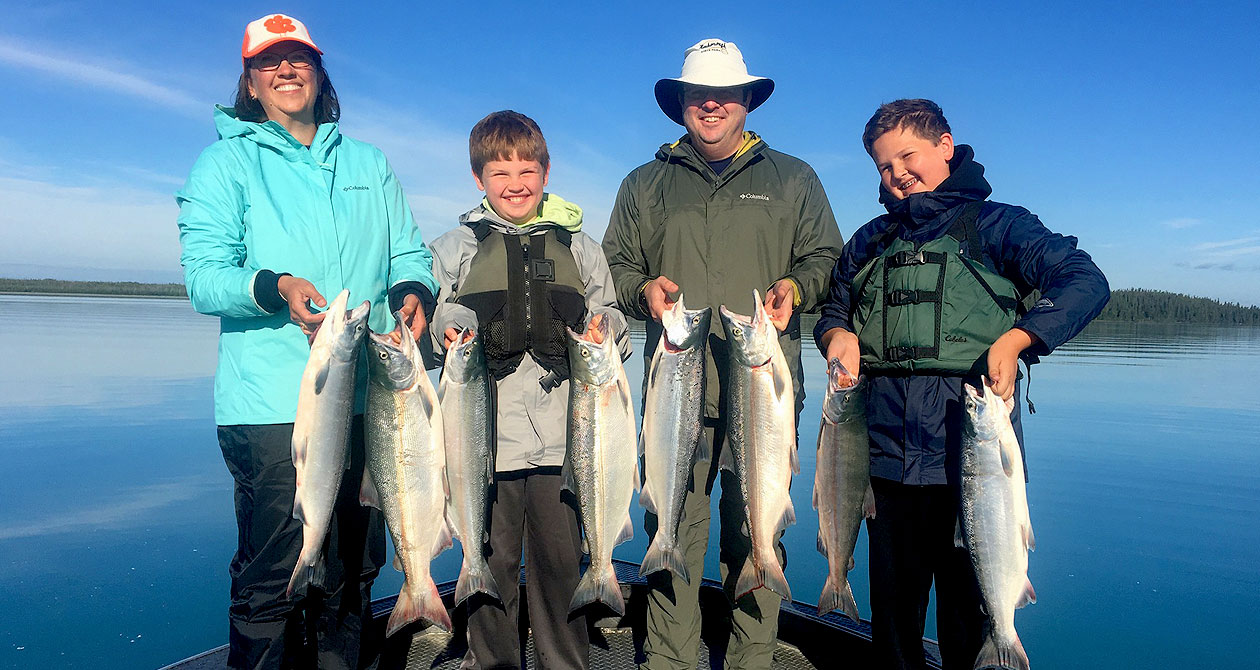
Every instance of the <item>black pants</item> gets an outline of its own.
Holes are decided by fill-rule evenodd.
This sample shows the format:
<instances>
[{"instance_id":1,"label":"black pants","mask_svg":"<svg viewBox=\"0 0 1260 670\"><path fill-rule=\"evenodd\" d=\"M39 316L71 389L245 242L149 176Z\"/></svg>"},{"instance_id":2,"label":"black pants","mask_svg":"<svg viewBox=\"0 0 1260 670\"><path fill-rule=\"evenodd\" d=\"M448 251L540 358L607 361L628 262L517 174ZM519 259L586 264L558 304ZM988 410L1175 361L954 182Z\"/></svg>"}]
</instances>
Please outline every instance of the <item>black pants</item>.
<instances>
[{"instance_id":1,"label":"black pants","mask_svg":"<svg viewBox=\"0 0 1260 670\"><path fill-rule=\"evenodd\" d=\"M292 424L219 426L218 439L226 463L235 481L235 504L238 528L238 549L229 566L231 589L228 668L354 668L375 667L381 641L362 639L370 616L370 587L385 560L384 525L379 511L359 506L358 497L364 465L362 416L355 416L351 440L351 469L345 472L324 549L329 590L311 587L305 597L290 601L285 593L302 545L302 524L292 517L297 475L291 457Z\"/></svg>"},{"instance_id":2,"label":"black pants","mask_svg":"<svg viewBox=\"0 0 1260 670\"><path fill-rule=\"evenodd\" d=\"M986 619L982 612L980 590L967 550L953 546L959 507L958 492L948 486L912 486L872 476L876 508L876 518L868 520L872 634L878 668L919 670L925 667L922 641L930 590L935 582L938 637L944 669L972 669L981 646Z\"/></svg>"},{"instance_id":3,"label":"black pants","mask_svg":"<svg viewBox=\"0 0 1260 670\"><path fill-rule=\"evenodd\" d=\"M539 468L495 475L495 492L490 515L487 560L503 602L475 594L468 600L468 652L463 661L462 668L525 668L519 629L519 581L521 558L524 553L528 617L534 640L535 667L550 670L567 668L584 670L589 667L589 643L586 616L569 616L569 606L580 576L581 539L575 502L567 492L562 500L563 481L558 468Z\"/></svg>"}]
</instances>

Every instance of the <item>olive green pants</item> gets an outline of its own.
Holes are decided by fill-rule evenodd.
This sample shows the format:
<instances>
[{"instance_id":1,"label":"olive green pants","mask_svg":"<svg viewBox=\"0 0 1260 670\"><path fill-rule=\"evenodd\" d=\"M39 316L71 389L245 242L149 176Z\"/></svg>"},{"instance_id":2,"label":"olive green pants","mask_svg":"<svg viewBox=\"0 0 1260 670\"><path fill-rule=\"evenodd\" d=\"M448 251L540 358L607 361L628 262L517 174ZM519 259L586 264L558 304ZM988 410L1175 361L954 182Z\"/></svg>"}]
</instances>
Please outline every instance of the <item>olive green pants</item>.
<instances>
[{"instance_id":1,"label":"olive green pants","mask_svg":"<svg viewBox=\"0 0 1260 670\"><path fill-rule=\"evenodd\" d=\"M722 426L709 426L706 421L705 438L713 447L711 461L697 463L693 471L693 484L684 503L684 515L678 530L678 545L684 552L691 583L675 577L668 571L658 571L649 576L646 639L644 645L646 660L642 667L652 670L679 669L693 670L697 665L702 619L699 603L699 590L710 533L710 498L714 481L718 476L718 457L725 444L725 432ZM726 647L724 668L769 668L777 645L778 614L781 598L771 590L760 588L731 603L731 593L744 562L751 552L751 539L743 533L745 506L735 474L722 470L721 475L721 493L718 506L720 527L719 546L720 573L730 607L729 612L730 635ZM650 538L656 533L657 516L645 514L645 528ZM786 556L780 534L776 541L780 560L786 567Z\"/></svg>"}]
</instances>

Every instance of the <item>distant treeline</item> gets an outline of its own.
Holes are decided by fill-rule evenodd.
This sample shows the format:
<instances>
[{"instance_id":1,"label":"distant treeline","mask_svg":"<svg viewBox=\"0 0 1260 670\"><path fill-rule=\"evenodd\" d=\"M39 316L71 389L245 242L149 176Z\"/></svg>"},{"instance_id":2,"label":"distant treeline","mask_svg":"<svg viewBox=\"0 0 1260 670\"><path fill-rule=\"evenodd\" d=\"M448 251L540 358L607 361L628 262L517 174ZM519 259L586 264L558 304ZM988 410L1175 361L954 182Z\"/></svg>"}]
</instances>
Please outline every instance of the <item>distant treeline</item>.
<instances>
[{"instance_id":1,"label":"distant treeline","mask_svg":"<svg viewBox=\"0 0 1260 670\"><path fill-rule=\"evenodd\" d=\"M1260 307L1221 302L1213 299L1189 296L1172 292L1141 289L1120 289L1112 292L1110 301L1098 318L1099 320L1133 322L1160 322L1260 326Z\"/></svg>"},{"instance_id":2,"label":"distant treeline","mask_svg":"<svg viewBox=\"0 0 1260 670\"><path fill-rule=\"evenodd\" d=\"M111 282L73 281L50 279L16 279L0 278L0 293L29 293L125 296L172 297L186 297L186 291L183 284L173 283L162 284L131 282Z\"/></svg>"}]
</instances>

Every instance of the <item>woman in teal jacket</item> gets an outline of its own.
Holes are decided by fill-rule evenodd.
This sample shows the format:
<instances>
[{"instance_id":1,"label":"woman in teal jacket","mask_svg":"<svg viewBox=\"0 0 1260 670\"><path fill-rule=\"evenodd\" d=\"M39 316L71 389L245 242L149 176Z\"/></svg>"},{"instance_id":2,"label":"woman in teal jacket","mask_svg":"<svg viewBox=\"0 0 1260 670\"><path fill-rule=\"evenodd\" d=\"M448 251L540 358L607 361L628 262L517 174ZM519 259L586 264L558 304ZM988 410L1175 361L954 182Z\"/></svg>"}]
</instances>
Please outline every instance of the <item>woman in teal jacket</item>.
<instances>
[{"instance_id":1,"label":"woman in teal jacket","mask_svg":"<svg viewBox=\"0 0 1260 670\"><path fill-rule=\"evenodd\" d=\"M351 470L345 475L326 550L329 583L292 602L284 594L302 542L302 526L292 516L296 477L290 446L300 380L309 352L308 339L323 317L326 299L348 288L352 299L372 302L370 324L378 333L393 329L392 311L401 310L414 338L423 334L437 288L431 272L431 255L422 240L394 174L379 149L339 134L339 104L317 48L301 21L277 13L248 24L242 49L243 67L234 108L216 107L215 120L220 139L202 152L177 199L185 281L194 310L222 319L214 395L219 444L234 479L239 548L231 564L230 667L356 667L359 663L360 636L369 614L370 586L384 560L383 525L378 513L357 503L363 463L362 416L365 385L359 384L353 430ZM374 653L364 648L364 665Z\"/></svg>"}]
</instances>

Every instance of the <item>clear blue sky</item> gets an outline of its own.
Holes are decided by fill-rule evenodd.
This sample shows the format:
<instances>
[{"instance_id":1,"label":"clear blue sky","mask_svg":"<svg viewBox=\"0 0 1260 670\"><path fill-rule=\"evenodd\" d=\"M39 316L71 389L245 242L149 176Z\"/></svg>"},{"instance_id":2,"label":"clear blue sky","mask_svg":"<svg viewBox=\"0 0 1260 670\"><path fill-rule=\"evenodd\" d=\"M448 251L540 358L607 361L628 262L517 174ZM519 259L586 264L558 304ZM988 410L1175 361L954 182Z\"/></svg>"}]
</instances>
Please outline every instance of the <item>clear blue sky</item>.
<instances>
[{"instance_id":1,"label":"clear blue sky","mask_svg":"<svg viewBox=\"0 0 1260 670\"><path fill-rule=\"evenodd\" d=\"M200 151L214 140L212 103L229 103L240 70L239 47L246 22L279 10L307 22L342 100L344 133L377 144L392 161L426 237L439 235L480 198L469 174L465 145L469 128L487 112L510 107L538 119L549 141L553 162L550 190L585 207L587 231L600 238L620 179L683 131L658 111L651 92L656 79L679 74L684 48L707 36L737 42L753 73L776 79L776 93L748 122L771 146L808 160L821 176L845 237L881 210L876 201L877 175L860 145L861 128L879 103L901 97L930 97L942 105L960 142L972 144L994 188L993 199L1027 206L1053 230L1077 236L1117 287L1156 288L1260 305L1260 222L1255 203L1260 175L1260 2L1182 3L863 3L817 2L627 3L412 3L393 10L362 2L213 3L58 2L0 0L0 89L8 93L0 112L0 274L178 281L177 211L172 196Z\"/></svg>"}]
</instances>

